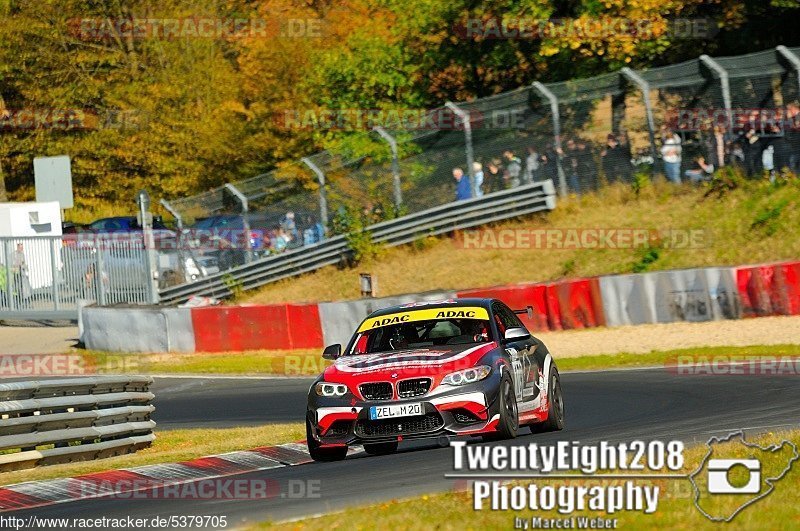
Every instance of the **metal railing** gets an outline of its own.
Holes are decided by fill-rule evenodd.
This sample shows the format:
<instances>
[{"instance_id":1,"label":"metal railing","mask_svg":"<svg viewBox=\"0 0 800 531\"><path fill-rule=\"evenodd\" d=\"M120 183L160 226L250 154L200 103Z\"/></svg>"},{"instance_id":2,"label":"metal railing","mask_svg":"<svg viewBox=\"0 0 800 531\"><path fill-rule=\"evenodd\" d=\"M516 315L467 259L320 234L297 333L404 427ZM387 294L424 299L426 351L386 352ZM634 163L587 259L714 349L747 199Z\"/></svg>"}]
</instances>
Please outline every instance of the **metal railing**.
<instances>
[{"instance_id":1,"label":"metal railing","mask_svg":"<svg viewBox=\"0 0 800 531\"><path fill-rule=\"evenodd\" d=\"M149 304L152 300L148 269L148 260L141 234L104 234L83 233L60 236L48 236L0 238L0 319L75 319L81 301L106 305L121 304ZM160 279L165 287L169 282L178 283L192 278L185 265L190 252L175 243L173 233L164 231L158 245L158 256ZM200 277L199 270L193 276ZM171 238L172 244L165 242Z\"/></svg>"},{"instance_id":2,"label":"metal railing","mask_svg":"<svg viewBox=\"0 0 800 531\"><path fill-rule=\"evenodd\" d=\"M391 246L404 244L429 235L437 235L532 213L555 209L555 191L552 181L548 180L458 202L454 204L444 205L369 226L366 230L371 234L373 242ZM161 303L180 303L195 295L200 296L227 297L238 289L250 289L289 277L308 272L343 261L348 252L348 244L344 236L336 236L315 245L289 251L283 254L269 257L216 274L192 283L168 288L160 292Z\"/></svg>"},{"instance_id":3,"label":"metal railing","mask_svg":"<svg viewBox=\"0 0 800 531\"><path fill-rule=\"evenodd\" d=\"M18 470L36 466L87 460L130 453L150 445L154 439L153 429L156 423L149 418L155 409L151 402L155 396L148 390L153 378L141 376L99 376L80 378L6 383L0 384L0 471Z\"/></svg>"}]
</instances>

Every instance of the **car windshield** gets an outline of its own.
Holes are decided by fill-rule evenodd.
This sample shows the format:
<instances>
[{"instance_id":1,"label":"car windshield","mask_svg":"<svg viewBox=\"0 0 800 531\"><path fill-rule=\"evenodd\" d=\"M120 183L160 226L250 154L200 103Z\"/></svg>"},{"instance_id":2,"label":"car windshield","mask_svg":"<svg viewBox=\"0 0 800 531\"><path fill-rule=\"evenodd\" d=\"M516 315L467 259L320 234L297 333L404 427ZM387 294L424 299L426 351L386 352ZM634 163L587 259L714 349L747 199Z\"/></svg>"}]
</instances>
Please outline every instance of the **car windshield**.
<instances>
[{"instance_id":1,"label":"car windshield","mask_svg":"<svg viewBox=\"0 0 800 531\"><path fill-rule=\"evenodd\" d=\"M470 319L433 319L413 322L404 322L363 331L358 334L349 354L353 355L396 351L417 348L460 345L489 342L491 338L491 328L488 320Z\"/></svg>"}]
</instances>

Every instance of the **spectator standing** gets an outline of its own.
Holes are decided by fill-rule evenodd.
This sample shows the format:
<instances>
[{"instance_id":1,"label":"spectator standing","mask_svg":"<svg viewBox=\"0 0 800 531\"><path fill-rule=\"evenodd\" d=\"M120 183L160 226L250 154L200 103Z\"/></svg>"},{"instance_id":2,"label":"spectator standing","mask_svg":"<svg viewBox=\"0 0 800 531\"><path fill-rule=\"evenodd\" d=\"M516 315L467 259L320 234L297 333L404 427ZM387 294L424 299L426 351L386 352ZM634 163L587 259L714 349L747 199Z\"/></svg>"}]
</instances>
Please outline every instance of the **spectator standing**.
<instances>
[{"instance_id":1,"label":"spectator standing","mask_svg":"<svg viewBox=\"0 0 800 531\"><path fill-rule=\"evenodd\" d=\"M520 177L522 170L522 161L516 156L512 150L507 150L502 154L506 161L505 168L505 173L504 177L508 183L508 187L518 187L520 184Z\"/></svg>"},{"instance_id":2,"label":"spectator standing","mask_svg":"<svg viewBox=\"0 0 800 531\"><path fill-rule=\"evenodd\" d=\"M456 182L455 198L457 201L462 200L470 199L472 196L470 183L468 177L465 177L463 170L457 166L451 171Z\"/></svg>"},{"instance_id":3,"label":"spectator standing","mask_svg":"<svg viewBox=\"0 0 800 531\"><path fill-rule=\"evenodd\" d=\"M686 171L685 175L693 184L697 184L703 181L710 180L713 175L715 168L713 164L707 163L704 157L700 156L695 159L695 164L693 168Z\"/></svg>"},{"instance_id":4,"label":"spectator standing","mask_svg":"<svg viewBox=\"0 0 800 531\"><path fill-rule=\"evenodd\" d=\"M593 148L581 139L577 140L577 150L576 154L578 161L578 174L582 176L583 184L582 186L584 190L598 190L597 171L595 161Z\"/></svg>"},{"instance_id":5,"label":"spectator standing","mask_svg":"<svg viewBox=\"0 0 800 531\"><path fill-rule=\"evenodd\" d=\"M795 102L787 106L785 124L784 128L786 141L789 158L788 163L790 170L797 174L800 174L800 108Z\"/></svg>"},{"instance_id":6,"label":"spectator standing","mask_svg":"<svg viewBox=\"0 0 800 531\"><path fill-rule=\"evenodd\" d=\"M581 189L578 170L577 145L573 139L569 139L566 143L566 151L558 147L558 153L562 159L562 166L567 175L568 184L571 191L577 195L581 195Z\"/></svg>"},{"instance_id":7,"label":"spectator standing","mask_svg":"<svg viewBox=\"0 0 800 531\"><path fill-rule=\"evenodd\" d=\"M631 158L629 148L625 145L621 144L616 135L612 133L607 135L607 141L606 146L601 152L603 170L607 181L611 183L618 181L627 182L631 181Z\"/></svg>"},{"instance_id":8,"label":"spectator standing","mask_svg":"<svg viewBox=\"0 0 800 531\"><path fill-rule=\"evenodd\" d=\"M486 165L486 171L484 175L484 189L486 193L489 193L502 190L503 189L501 163L500 159L493 159Z\"/></svg>"},{"instance_id":9,"label":"spectator standing","mask_svg":"<svg viewBox=\"0 0 800 531\"><path fill-rule=\"evenodd\" d=\"M312 245L320 242L324 237L324 229L314 216L308 215L305 219L305 227L303 231L303 245Z\"/></svg>"},{"instance_id":10,"label":"spectator standing","mask_svg":"<svg viewBox=\"0 0 800 531\"><path fill-rule=\"evenodd\" d=\"M536 147L532 145L528 147L528 154L525 163L525 170L523 180L525 184L533 183L539 180L540 160L540 156Z\"/></svg>"},{"instance_id":11,"label":"spectator standing","mask_svg":"<svg viewBox=\"0 0 800 531\"><path fill-rule=\"evenodd\" d=\"M474 195L476 197L481 197L484 195L484 191L483 187L484 183L484 173L482 163L475 161L473 164L475 192Z\"/></svg>"},{"instance_id":12,"label":"spectator standing","mask_svg":"<svg viewBox=\"0 0 800 531\"><path fill-rule=\"evenodd\" d=\"M281 227L289 238L293 240L299 240L300 236L295 220L295 215L293 211L288 211L284 217L280 224Z\"/></svg>"},{"instance_id":13,"label":"spectator standing","mask_svg":"<svg viewBox=\"0 0 800 531\"><path fill-rule=\"evenodd\" d=\"M666 129L662 138L661 153L667 179L676 184L681 184L680 170L682 155L681 139L676 133L669 129Z\"/></svg>"},{"instance_id":14,"label":"spectator standing","mask_svg":"<svg viewBox=\"0 0 800 531\"><path fill-rule=\"evenodd\" d=\"M707 160L717 169L721 168L725 166L729 157L727 150L727 146L724 129L720 126L715 126L712 134L707 142L708 154Z\"/></svg>"}]
</instances>

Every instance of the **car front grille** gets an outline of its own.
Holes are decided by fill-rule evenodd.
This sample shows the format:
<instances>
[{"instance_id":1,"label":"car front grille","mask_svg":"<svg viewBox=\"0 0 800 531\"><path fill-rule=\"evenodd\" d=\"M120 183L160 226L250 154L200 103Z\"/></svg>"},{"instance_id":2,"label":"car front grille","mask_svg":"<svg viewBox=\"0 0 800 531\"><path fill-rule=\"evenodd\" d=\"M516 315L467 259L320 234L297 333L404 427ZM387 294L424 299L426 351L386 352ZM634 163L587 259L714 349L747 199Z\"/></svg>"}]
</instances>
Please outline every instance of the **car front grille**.
<instances>
[{"instance_id":1,"label":"car front grille","mask_svg":"<svg viewBox=\"0 0 800 531\"><path fill-rule=\"evenodd\" d=\"M359 437L368 438L374 438L396 436L419 434L435 431L442 428L444 424L442 417L437 413L429 413L421 416L409 417L404 417L392 419L370 420L362 419L357 422L355 428L355 432Z\"/></svg>"},{"instance_id":2,"label":"car front grille","mask_svg":"<svg viewBox=\"0 0 800 531\"><path fill-rule=\"evenodd\" d=\"M398 396L401 398L410 398L424 395L429 391L431 384L431 378L419 378L417 379L405 380L401 381L397 384L398 390Z\"/></svg>"},{"instance_id":3,"label":"car front grille","mask_svg":"<svg viewBox=\"0 0 800 531\"><path fill-rule=\"evenodd\" d=\"M392 385L388 382L372 382L370 383L364 383L359 386L360 394L367 400L388 400L392 398Z\"/></svg>"}]
</instances>

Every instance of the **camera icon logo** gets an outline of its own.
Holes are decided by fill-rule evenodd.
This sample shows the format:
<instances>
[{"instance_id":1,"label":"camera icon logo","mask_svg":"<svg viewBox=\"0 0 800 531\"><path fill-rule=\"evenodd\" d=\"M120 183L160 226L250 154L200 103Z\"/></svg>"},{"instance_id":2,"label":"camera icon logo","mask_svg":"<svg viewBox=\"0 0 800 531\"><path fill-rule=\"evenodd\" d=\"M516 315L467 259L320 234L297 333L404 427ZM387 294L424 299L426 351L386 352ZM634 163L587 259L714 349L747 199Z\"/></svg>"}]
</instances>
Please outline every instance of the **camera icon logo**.
<instances>
[{"instance_id":1,"label":"camera icon logo","mask_svg":"<svg viewBox=\"0 0 800 531\"><path fill-rule=\"evenodd\" d=\"M756 459L710 459L708 462L708 480L707 489L710 494L758 494L761 488L761 463ZM739 486L735 486L730 478L730 472L743 465L749 473L749 478L746 484Z\"/></svg>"}]
</instances>

